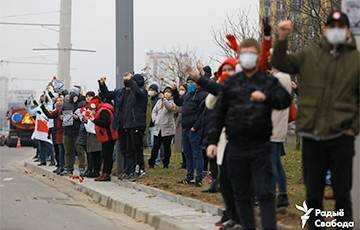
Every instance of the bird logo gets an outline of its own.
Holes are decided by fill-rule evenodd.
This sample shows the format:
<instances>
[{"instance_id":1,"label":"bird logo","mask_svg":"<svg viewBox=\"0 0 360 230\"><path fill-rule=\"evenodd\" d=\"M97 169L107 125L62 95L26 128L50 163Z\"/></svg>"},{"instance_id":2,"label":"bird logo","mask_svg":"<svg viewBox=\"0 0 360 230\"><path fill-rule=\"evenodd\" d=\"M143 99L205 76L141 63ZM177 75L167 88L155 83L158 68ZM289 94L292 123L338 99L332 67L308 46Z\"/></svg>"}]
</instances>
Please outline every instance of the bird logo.
<instances>
[{"instance_id":1,"label":"bird logo","mask_svg":"<svg viewBox=\"0 0 360 230\"><path fill-rule=\"evenodd\" d=\"M310 217L311 212L315 209L312 208L308 209L308 208L305 201L303 202L303 206L295 205L297 209L303 212L305 214L301 216L302 224L302 229L304 229L307 222Z\"/></svg>"}]
</instances>

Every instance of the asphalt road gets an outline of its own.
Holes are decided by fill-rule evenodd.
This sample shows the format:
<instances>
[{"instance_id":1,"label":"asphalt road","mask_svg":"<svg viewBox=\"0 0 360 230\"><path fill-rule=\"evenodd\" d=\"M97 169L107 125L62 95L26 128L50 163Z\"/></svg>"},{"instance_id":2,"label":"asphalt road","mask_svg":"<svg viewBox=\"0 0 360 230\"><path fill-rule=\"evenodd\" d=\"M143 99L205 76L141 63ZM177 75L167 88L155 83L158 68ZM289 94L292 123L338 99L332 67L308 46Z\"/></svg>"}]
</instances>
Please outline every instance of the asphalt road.
<instances>
[{"instance_id":1,"label":"asphalt road","mask_svg":"<svg viewBox=\"0 0 360 230\"><path fill-rule=\"evenodd\" d=\"M12 149L5 147L0 147L0 230L63 230L65 229L78 230L148 230L154 229L146 225L138 222L124 215L116 214L109 211L92 202L90 198L74 190L69 186L58 184L46 178L35 177L25 171L21 164L22 160L30 157L35 152L30 148Z\"/></svg>"}]
</instances>

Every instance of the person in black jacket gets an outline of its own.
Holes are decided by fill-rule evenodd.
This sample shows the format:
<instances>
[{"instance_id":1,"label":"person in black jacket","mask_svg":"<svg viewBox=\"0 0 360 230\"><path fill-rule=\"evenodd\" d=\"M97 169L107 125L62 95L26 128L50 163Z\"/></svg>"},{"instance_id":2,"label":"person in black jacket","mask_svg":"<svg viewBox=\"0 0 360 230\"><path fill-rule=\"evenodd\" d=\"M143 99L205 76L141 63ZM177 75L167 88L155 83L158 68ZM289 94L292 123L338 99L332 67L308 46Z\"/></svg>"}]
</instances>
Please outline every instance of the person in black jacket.
<instances>
[{"instance_id":1,"label":"person in black jacket","mask_svg":"<svg viewBox=\"0 0 360 230\"><path fill-rule=\"evenodd\" d=\"M144 86L145 82L143 76L140 74L133 75L129 73L123 77L125 87L114 91L109 91L105 83L105 79L103 78L99 81L99 85L102 97L105 97L106 100L114 100L115 112L113 126L119 133L120 154L125 155L125 165L122 171L119 176L119 179L123 179L136 180L141 174L144 169L143 142L143 138L146 127L146 113L148 100L147 91ZM117 158L119 160L119 153Z\"/></svg>"},{"instance_id":2,"label":"person in black jacket","mask_svg":"<svg viewBox=\"0 0 360 230\"><path fill-rule=\"evenodd\" d=\"M202 120L202 114L204 110L205 104L205 98L208 94L200 88L190 77L187 81L187 86L188 92L183 96L181 98L175 84L173 87L173 95L174 101L177 106L182 106L181 110L182 116L182 139L184 152L186 160L186 164L187 172L186 178L178 183L193 184L194 174L194 167L196 170L195 186L201 186L203 177L203 172L204 166L203 157L201 151Z\"/></svg>"},{"instance_id":3,"label":"person in black jacket","mask_svg":"<svg viewBox=\"0 0 360 230\"><path fill-rule=\"evenodd\" d=\"M192 69L191 65L187 66L187 71L190 76L194 80L206 91L210 93L208 97L216 96L222 91L223 84L227 77L231 76L235 73L238 62L236 58L227 58L220 66L215 74L217 78L216 82L210 79L208 75L200 63L197 65L197 69ZM226 156L224 156L220 164L220 174L219 178L220 186L220 191L222 195L225 205L225 209L221 218L218 222L215 223L216 226L221 226L220 230L221 229L226 229L231 228L240 223L236 210L234 198L234 193L231 184L230 180L227 173ZM211 185L209 189L202 191L205 192L216 192L217 190L218 166L216 157L214 158L210 158L210 169L212 177L212 181ZM207 104L207 107L204 112L204 121L205 125L204 138L203 144L207 147L208 143L207 138L207 134L211 124L210 125L211 114L214 108Z\"/></svg>"},{"instance_id":4,"label":"person in black jacket","mask_svg":"<svg viewBox=\"0 0 360 230\"><path fill-rule=\"evenodd\" d=\"M274 188L272 185L272 170L270 150L270 137L272 134L272 128L271 113L273 108L279 110L287 108L290 105L291 97L289 93L283 88L277 79L258 70L257 63L259 58L260 48L259 43L253 39L246 39L241 42L240 47L239 60L243 71L227 79L221 92L211 119L211 125L208 135L208 139L209 145L207 149L208 155L212 156L216 156L217 146L218 141L223 128L225 125L228 142L225 152L229 176L234 190L234 194L237 212L241 223L244 229L255 229L255 224L253 208L253 190L260 203L262 225L263 229L276 229L276 216L275 209Z\"/></svg>"}]
</instances>

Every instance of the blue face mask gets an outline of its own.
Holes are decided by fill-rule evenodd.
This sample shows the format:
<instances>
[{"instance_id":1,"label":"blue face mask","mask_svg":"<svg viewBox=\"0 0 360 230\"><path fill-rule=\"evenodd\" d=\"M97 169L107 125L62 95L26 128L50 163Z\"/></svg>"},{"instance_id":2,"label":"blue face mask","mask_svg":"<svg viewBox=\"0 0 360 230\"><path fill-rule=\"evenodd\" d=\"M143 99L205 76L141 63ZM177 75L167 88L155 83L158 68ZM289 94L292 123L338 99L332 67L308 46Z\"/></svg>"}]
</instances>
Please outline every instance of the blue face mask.
<instances>
[{"instance_id":1,"label":"blue face mask","mask_svg":"<svg viewBox=\"0 0 360 230\"><path fill-rule=\"evenodd\" d=\"M187 86L188 90L190 93L194 93L196 90L196 84L194 83L188 83Z\"/></svg>"}]
</instances>

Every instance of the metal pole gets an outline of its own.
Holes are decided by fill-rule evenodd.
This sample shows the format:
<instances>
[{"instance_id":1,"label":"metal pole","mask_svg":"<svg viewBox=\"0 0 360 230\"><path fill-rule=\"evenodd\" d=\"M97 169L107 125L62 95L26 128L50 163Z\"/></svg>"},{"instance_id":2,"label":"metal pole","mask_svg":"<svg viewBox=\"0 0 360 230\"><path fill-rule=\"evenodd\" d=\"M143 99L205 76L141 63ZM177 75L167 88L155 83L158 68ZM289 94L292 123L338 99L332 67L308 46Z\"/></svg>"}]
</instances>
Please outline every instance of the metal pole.
<instances>
[{"instance_id":1,"label":"metal pole","mask_svg":"<svg viewBox=\"0 0 360 230\"><path fill-rule=\"evenodd\" d=\"M70 67L70 58L72 45L71 44L71 0L61 0L60 19L60 28L59 37L58 50L59 48L58 55L58 77L64 81L66 89L69 89L71 84Z\"/></svg>"},{"instance_id":2,"label":"metal pole","mask_svg":"<svg viewBox=\"0 0 360 230\"><path fill-rule=\"evenodd\" d=\"M354 230L360 228L360 136L356 137L355 147L356 153L353 162L353 178L352 195L353 215L353 217L355 222L355 226ZM357 47L360 52L360 36L357 36L356 39Z\"/></svg>"},{"instance_id":3,"label":"metal pole","mask_svg":"<svg viewBox=\"0 0 360 230\"><path fill-rule=\"evenodd\" d=\"M353 175L352 194L353 216L355 224L355 228L353 229L359 229L360 227L360 136L356 137L355 145L355 149L356 153L354 158L353 161ZM351 2L346 0L342 0L342 11L348 13L348 14L350 21L355 18L357 20L359 19L358 14L359 14L359 10L351 11L351 9L348 9L348 3L350 3ZM357 28L352 28L353 31L356 39L357 49L360 50L360 26L357 26ZM352 5L353 4L358 6L356 8L360 8L360 0L351 0ZM354 8L356 7L349 7L352 8L356 9ZM349 15L351 14L356 14L354 15ZM354 25L353 22L352 25Z\"/></svg>"},{"instance_id":4,"label":"metal pole","mask_svg":"<svg viewBox=\"0 0 360 230\"><path fill-rule=\"evenodd\" d=\"M116 85L118 88L123 86L122 75L127 72L134 71L134 47L133 24L133 0L116 0Z\"/></svg>"}]
</instances>

